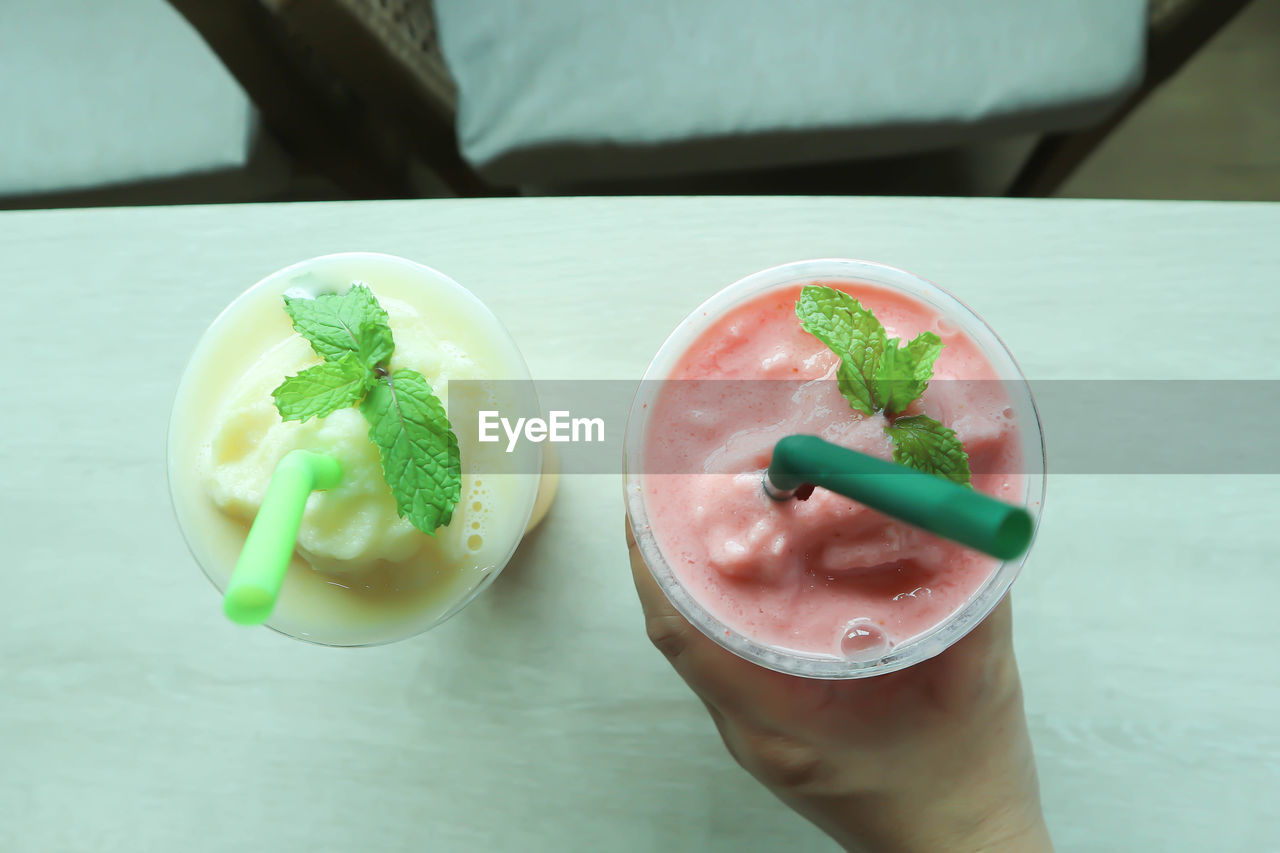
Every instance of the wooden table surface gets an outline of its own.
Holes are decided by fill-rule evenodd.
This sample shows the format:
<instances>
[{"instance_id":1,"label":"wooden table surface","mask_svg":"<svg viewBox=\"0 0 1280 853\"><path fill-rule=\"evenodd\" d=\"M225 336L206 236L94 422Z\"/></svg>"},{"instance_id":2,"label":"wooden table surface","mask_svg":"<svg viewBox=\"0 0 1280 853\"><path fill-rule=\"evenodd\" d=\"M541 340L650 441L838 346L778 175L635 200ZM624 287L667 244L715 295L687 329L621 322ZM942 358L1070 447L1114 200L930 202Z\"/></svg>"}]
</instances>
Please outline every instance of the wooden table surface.
<instances>
[{"instance_id":1,"label":"wooden table surface","mask_svg":"<svg viewBox=\"0 0 1280 853\"><path fill-rule=\"evenodd\" d=\"M755 269L810 256L864 257L908 268L953 290L1000 333L1031 379L1280 379L1280 205L836 198L427 200L417 201L0 213L0 381L6 413L0 435L0 851L183 851L832 850L831 843L763 791L729 759L703 709L647 642L626 565L618 477L568 477L549 518L494 586L458 617L427 635L388 647L337 651L226 623L215 595L187 553L169 507L163 465L165 425L176 383L198 335L226 303L261 276L298 259L339 250L389 251L440 268L479 294L511 329L537 378L637 378L666 333L704 296ZM1280 568L1280 492L1274 475L1051 475L1041 535L1014 593L1017 645L1050 827L1062 851L1280 851ZM1206 442L1234 440L1228 419Z\"/></svg>"}]
</instances>

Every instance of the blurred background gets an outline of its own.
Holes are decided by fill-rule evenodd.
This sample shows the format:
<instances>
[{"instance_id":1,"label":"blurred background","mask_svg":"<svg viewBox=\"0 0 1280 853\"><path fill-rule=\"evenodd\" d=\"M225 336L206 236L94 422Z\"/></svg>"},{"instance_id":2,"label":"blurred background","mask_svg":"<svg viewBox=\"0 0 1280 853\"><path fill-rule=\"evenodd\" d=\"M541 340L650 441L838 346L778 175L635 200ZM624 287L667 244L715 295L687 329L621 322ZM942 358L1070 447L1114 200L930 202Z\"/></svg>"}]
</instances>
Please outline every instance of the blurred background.
<instances>
[{"instance_id":1,"label":"blurred background","mask_svg":"<svg viewBox=\"0 0 1280 853\"><path fill-rule=\"evenodd\" d=\"M647 4L573 0L0 0L0 208L511 195L717 193L878 194L1280 200L1280 0L985 0L981 3L850 0L653 0Z\"/></svg>"}]
</instances>

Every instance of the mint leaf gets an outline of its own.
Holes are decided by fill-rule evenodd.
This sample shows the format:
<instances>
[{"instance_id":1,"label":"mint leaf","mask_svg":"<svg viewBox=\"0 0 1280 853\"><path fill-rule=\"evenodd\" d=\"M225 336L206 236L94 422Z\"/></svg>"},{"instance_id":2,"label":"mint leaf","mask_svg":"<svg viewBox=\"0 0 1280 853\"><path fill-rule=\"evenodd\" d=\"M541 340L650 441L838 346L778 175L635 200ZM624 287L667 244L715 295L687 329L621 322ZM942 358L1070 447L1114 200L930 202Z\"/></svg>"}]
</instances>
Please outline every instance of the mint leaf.
<instances>
[{"instance_id":1,"label":"mint leaf","mask_svg":"<svg viewBox=\"0 0 1280 853\"><path fill-rule=\"evenodd\" d=\"M890 339L876 374L873 389L873 396L889 416L897 415L923 394L932 375L933 364L943 348L942 340L933 332L923 332L903 347L899 348L899 338Z\"/></svg>"},{"instance_id":2,"label":"mint leaf","mask_svg":"<svg viewBox=\"0 0 1280 853\"><path fill-rule=\"evenodd\" d=\"M284 297L285 307L293 321L293 328L309 341L317 354L327 360L333 360L348 352L355 354L364 365L374 367L388 360L394 347L387 314L366 285L353 284L344 294L325 294L314 298Z\"/></svg>"},{"instance_id":3,"label":"mint leaf","mask_svg":"<svg viewBox=\"0 0 1280 853\"><path fill-rule=\"evenodd\" d=\"M461 496L460 460L457 440L443 407L425 377L413 370L401 369L388 376L380 376L359 408L370 425L369 437L379 449L384 477L396 501L398 514L423 532L433 535L435 530L450 523L453 511Z\"/></svg>"},{"instance_id":4,"label":"mint leaf","mask_svg":"<svg viewBox=\"0 0 1280 853\"><path fill-rule=\"evenodd\" d=\"M897 463L967 485L971 482L968 457L954 431L924 415L897 417L924 393L932 376L934 363L944 347L940 338L932 332L923 332L903 346L898 338L889 339L880 321L848 293L832 287L812 285L803 288L795 310L803 328L830 348L841 360L837 373L840 391L854 410L870 415L882 409L891 422L886 429L894 444L893 459Z\"/></svg>"},{"instance_id":5,"label":"mint leaf","mask_svg":"<svg viewBox=\"0 0 1280 853\"><path fill-rule=\"evenodd\" d=\"M362 398L375 374L355 354L347 352L336 360L323 362L288 378L271 393L283 421L295 420L304 422L311 417L325 417L337 409L354 405Z\"/></svg>"},{"instance_id":6,"label":"mint leaf","mask_svg":"<svg viewBox=\"0 0 1280 853\"><path fill-rule=\"evenodd\" d=\"M896 418L886 429L894 444L893 458L895 462L906 465L917 470L943 477L964 485L970 485L970 472L967 455L955 431L924 415Z\"/></svg>"},{"instance_id":7,"label":"mint leaf","mask_svg":"<svg viewBox=\"0 0 1280 853\"><path fill-rule=\"evenodd\" d=\"M886 346L886 332L878 320L854 298L843 291L825 286L811 285L803 288L796 306L796 313L804 329L815 336L841 358L837 376L840 391L853 409L869 415L881 408L872 392Z\"/></svg>"},{"instance_id":8,"label":"mint leaf","mask_svg":"<svg viewBox=\"0 0 1280 853\"><path fill-rule=\"evenodd\" d=\"M841 358L837 376L840 390L853 409L869 415L883 409L890 418L899 414L924 393L932 374L933 365L943 346L941 339L933 332L924 332L902 347L898 338L888 339L886 331L876 317L848 293L828 286L811 285L803 288L795 310L804 329L814 335Z\"/></svg>"},{"instance_id":9,"label":"mint leaf","mask_svg":"<svg viewBox=\"0 0 1280 853\"><path fill-rule=\"evenodd\" d=\"M369 438L379 449L383 476L396 502L398 515L429 535L448 523L461 496L460 456L457 440L443 407L424 375L404 368L389 375L384 366L395 349L387 314L367 286L355 283L344 293L308 298L284 297L285 307L296 329L325 361L288 378L271 393L282 419L303 421L316 416L323 417L340 408L357 404L369 425Z\"/></svg>"}]
</instances>

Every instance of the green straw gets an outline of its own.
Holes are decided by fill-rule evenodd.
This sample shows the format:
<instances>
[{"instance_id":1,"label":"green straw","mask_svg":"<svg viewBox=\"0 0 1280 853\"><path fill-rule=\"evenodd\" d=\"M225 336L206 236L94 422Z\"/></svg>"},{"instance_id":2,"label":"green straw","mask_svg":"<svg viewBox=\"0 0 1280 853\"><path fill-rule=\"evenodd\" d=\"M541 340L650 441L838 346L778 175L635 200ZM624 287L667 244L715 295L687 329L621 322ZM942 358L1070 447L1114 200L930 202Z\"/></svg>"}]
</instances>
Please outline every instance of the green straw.
<instances>
[{"instance_id":1,"label":"green straw","mask_svg":"<svg viewBox=\"0 0 1280 853\"><path fill-rule=\"evenodd\" d=\"M341 465L331 457L303 450L296 450L287 454L276 467L262 503L251 527L225 593L224 612L231 621L246 625L260 625L270 617L292 557L306 501L312 491L332 488L340 482L342 475Z\"/></svg>"},{"instance_id":2,"label":"green straw","mask_svg":"<svg viewBox=\"0 0 1280 853\"><path fill-rule=\"evenodd\" d=\"M786 437L777 442L765 479L765 490L773 499L788 499L799 486L808 483L845 495L883 513L998 558L1009 561L1023 554L1030 545L1034 525L1027 510L995 499L944 478L916 470L829 443L815 436L796 435Z\"/></svg>"}]
</instances>

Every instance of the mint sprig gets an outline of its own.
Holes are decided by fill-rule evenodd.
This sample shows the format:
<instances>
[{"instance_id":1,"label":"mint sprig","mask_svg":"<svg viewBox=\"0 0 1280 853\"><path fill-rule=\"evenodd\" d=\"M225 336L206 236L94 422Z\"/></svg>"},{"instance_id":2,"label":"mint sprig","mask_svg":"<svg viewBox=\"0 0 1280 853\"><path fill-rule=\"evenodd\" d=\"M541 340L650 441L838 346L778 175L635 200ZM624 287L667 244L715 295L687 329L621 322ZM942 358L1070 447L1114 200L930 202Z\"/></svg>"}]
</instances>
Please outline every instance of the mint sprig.
<instances>
[{"instance_id":1,"label":"mint sprig","mask_svg":"<svg viewBox=\"0 0 1280 853\"><path fill-rule=\"evenodd\" d=\"M841 359L837 374L839 389L854 410L869 415L883 411L890 422L886 429L894 444L894 461L965 484L970 482L968 457L954 431L925 415L898 417L925 392L932 375L934 363L944 347L940 338L932 332L922 332L903 346L899 338L889 338L881 322L851 295L839 289L818 285L804 286L795 310L803 328L821 341Z\"/></svg>"},{"instance_id":2,"label":"mint sprig","mask_svg":"<svg viewBox=\"0 0 1280 853\"><path fill-rule=\"evenodd\" d=\"M370 426L369 439L378 447L383 475L396 503L398 515L429 535L449 524L461 494L460 457L457 440L442 404L422 373L403 368L390 373L388 363L395 348L386 313L367 286L355 283L343 294L327 294L311 299L285 296L284 301L296 331L308 340L324 361L288 378L271 393L283 421L324 417L341 408L357 405Z\"/></svg>"},{"instance_id":3,"label":"mint sprig","mask_svg":"<svg viewBox=\"0 0 1280 853\"><path fill-rule=\"evenodd\" d=\"M839 356L841 360L837 375L841 392L854 409L868 415L880 408L874 394L887 343L887 336L881 323L855 299L845 292L830 287L810 286L803 289L795 310L803 327Z\"/></svg>"},{"instance_id":4,"label":"mint sprig","mask_svg":"<svg viewBox=\"0 0 1280 853\"><path fill-rule=\"evenodd\" d=\"M296 420L304 422L312 417L323 417L339 409L354 405L363 398L375 375L354 353L346 352L336 360L323 362L288 378L271 393L283 421Z\"/></svg>"},{"instance_id":5,"label":"mint sprig","mask_svg":"<svg viewBox=\"0 0 1280 853\"><path fill-rule=\"evenodd\" d=\"M923 394L932 375L933 364L943 348L942 340L933 332L922 332L904 346L899 347L899 338L889 339L874 381L873 396L890 417L899 414Z\"/></svg>"},{"instance_id":6,"label":"mint sprig","mask_svg":"<svg viewBox=\"0 0 1280 853\"><path fill-rule=\"evenodd\" d=\"M963 484L970 484L970 472L967 455L955 431L924 414L896 418L886 429L894 444L893 458L895 462Z\"/></svg>"},{"instance_id":7,"label":"mint sprig","mask_svg":"<svg viewBox=\"0 0 1280 853\"><path fill-rule=\"evenodd\" d=\"M361 404L360 410L370 425L369 437L379 448L384 476L395 498L399 515L413 519L416 526L428 531L448 525L460 496L460 458L456 436L451 429L438 429L440 423L449 424L443 408L425 377L413 370L401 369L380 378Z\"/></svg>"},{"instance_id":8,"label":"mint sprig","mask_svg":"<svg viewBox=\"0 0 1280 853\"><path fill-rule=\"evenodd\" d=\"M310 342L316 353L326 360L333 360L348 352L356 354L362 363L372 369L390 359L394 346L386 312L366 285L355 283L343 294L330 293L313 298L284 296L285 308L292 319L294 329Z\"/></svg>"}]
</instances>

